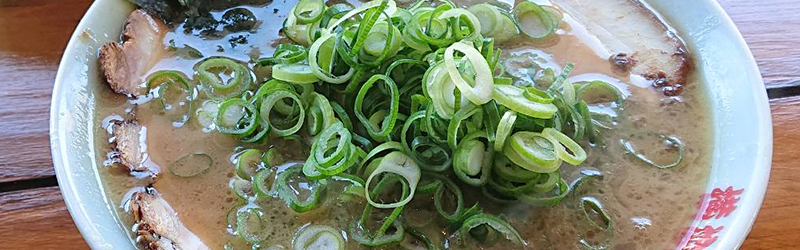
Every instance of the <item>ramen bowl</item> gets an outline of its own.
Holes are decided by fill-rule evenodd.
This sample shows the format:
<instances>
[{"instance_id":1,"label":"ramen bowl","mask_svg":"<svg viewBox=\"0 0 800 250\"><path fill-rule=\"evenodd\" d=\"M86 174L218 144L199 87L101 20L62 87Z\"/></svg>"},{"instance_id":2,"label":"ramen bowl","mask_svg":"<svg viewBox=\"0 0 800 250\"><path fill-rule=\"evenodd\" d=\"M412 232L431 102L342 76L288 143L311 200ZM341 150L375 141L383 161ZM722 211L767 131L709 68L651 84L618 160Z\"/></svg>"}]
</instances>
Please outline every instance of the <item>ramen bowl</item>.
<instances>
[{"instance_id":1,"label":"ramen bowl","mask_svg":"<svg viewBox=\"0 0 800 250\"><path fill-rule=\"evenodd\" d=\"M690 204L696 211L693 221L675 240L675 249L736 249L742 244L750 230L760 208L768 182L772 151L771 117L765 88L758 69L750 52L738 31L715 0L648 0L647 4L663 16L683 38L687 48L693 56L699 79L709 96L713 146L709 178L705 184L705 192ZM106 85L100 77L97 60L97 49L108 41L117 39L123 23L134 7L126 0L101 0L93 3L77 27L64 53L57 75L52 97L50 133L53 161L62 194L72 217L87 243L94 249L120 249L135 248L135 244L126 225L117 217L113 203L107 198L98 171L96 140L97 120L95 108L99 93Z\"/></svg>"}]
</instances>

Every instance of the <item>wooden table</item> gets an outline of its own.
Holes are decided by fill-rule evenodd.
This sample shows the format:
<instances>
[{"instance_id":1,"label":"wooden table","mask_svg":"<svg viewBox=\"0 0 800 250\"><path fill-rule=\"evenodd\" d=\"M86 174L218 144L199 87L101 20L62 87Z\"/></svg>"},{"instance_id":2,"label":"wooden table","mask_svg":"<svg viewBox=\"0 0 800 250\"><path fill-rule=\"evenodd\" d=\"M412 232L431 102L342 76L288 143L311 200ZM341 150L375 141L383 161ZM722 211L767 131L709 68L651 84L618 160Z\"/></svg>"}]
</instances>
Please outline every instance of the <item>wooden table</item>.
<instances>
[{"instance_id":1,"label":"wooden table","mask_svg":"<svg viewBox=\"0 0 800 250\"><path fill-rule=\"evenodd\" d=\"M0 249L84 249L88 248L73 223L64 204L55 179L49 147L48 130L49 104L56 70L64 48L77 23L92 1L86 0L0 0ZM766 199L752 231L742 249L800 249L800 224L796 218L800 211L800 154L796 151L800 146L800 57L800 5L796 0L719 0L739 27L755 56L770 94L774 127L774 157L771 177Z\"/></svg>"}]
</instances>

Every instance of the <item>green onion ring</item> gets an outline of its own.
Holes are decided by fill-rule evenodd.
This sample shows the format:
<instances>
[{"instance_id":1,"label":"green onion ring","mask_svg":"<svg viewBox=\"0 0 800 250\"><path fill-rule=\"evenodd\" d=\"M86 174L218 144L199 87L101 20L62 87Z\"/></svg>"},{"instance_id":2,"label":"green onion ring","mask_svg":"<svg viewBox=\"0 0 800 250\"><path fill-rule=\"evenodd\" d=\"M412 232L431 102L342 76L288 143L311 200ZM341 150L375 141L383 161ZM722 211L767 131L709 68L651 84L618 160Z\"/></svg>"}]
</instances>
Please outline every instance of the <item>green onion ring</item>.
<instances>
[{"instance_id":1,"label":"green onion ring","mask_svg":"<svg viewBox=\"0 0 800 250\"><path fill-rule=\"evenodd\" d=\"M503 152L511 161L528 170L539 173L546 173L555 171L560 164L559 156L556 151L556 143L550 138L542 134L528 131L521 131L512 135L504 147Z\"/></svg>"},{"instance_id":2,"label":"green onion ring","mask_svg":"<svg viewBox=\"0 0 800 250\"><path fill-rule=\"evenodd\" d=\"M454 223L461 219L464 212L464 201L463 194L459 186L454 182L448 178L440 175L434 174L428 174L434 177L439 178L442 182L435 192L433 197L434 201L434 205L437 212L441 216L447 221L451 223ZM444 205L442 200L446 190L448 190L454 194L456 199L456 207L452 214L444 210Z\"/></svg>"},{"instance_id":3,"label":"green onion ring","mask_svg":"<svg viewBox=\"0 0 800 250\"><path fill-rule=\"evenodd\" d=\"M622 139L621 142L627 154L631 154L632 155L641 161L653 167L661 169L668 169L673 168L677 166L682 162L684 154L684 146L682 142L676 137L672 136L660 135L660 138L670 143L669 145L678 149L678 155L675 161L671 163L663 165L658 164L649 159L642 154L636 152L632 144L628 140Z\"/></svg>"},{"instance_id":4,"label":"green onion ring","mask_svg":"<svg viewBox=\"0 0 800 250\"><path fill-rule=\"evenodd\" d=\"M377 146L373 149L366 155L358 168L356 172L359 175L364 176L368 176L372 173L365 172L366 168L373 160L377 160L383 153L388 153L394 151L403 151L403 147L400 143L389 141L391 142L386 142Z\"/></svg>"},{"instance_id":5,"label":"green onion ring","mask_svg":"<svg viewBox=\"0 0 800 250\"><path fill-rule=\"evenodd\" d=\"M258 113L254 105L238 98L234 98L223 101L219 106L219 110L215 122L218 128L221 133L246 136L254 132L258 124ZM233 115L239 117L230 117L231 113L228 111L237 112L237 110L232 110L238 107L241 109L239 114L234 113Z\"/></svg>"},{"instance_id":6,"label":"green onion ring","mask_svg":"<svg viewBox=\"0 0 800 250\"><path fill-rule=\"evenodd\" d=\"M314 249L337 250L345 250L345 241L341 234L338 230L326 225L307 225L300 229L292 240L293 249L297 250Z\"/></svg>"},{"instance_id":7,"label":"green onion ring","mask_svg":"<svg viewBox=\"0 0 800 250\"><path fill-rule=\"evenodd\" d=\"M460 127L463 121L483 111L478 106L470 105L456 112L453 116L449 123L447 131L447 141L448 145L453 149L457 148L458 142L458 135L460 131Z\"/></svg>"},{"instance_id":8,"label":"green onion ring","mask_svg":"<svg viewBox=\"0 0 800 250\"><path fill-rule=\"evenodd\" d=\"M269 124L272 129L273 134L280 136L285 136L294 134L302 127L305 117L305 110L302 106L302 103L300 97L296 93L284 90L278 90L264 97L260 107L260 114L262 122ZM286 98L292 99L296 105L300 105L302 107L299 110L300 114L295 118L296 122L293 126L285 129L276 127L271 120L270 115L277 102L281 101Z\"/></svg>"},{"instance_id":9,"label":"green onion ring","mask_svg":"<svg viewBox=\"0 0 800 250\"><path fill-rule=\"evenodd\" d=\"M313 43L309 50L309 56L308 61L310 69L315 76L325 82L336 84L340 84L346 82L351 79L351 78L355 72L354 68L350 68L344 75L336 76L331 74L333 62L337 54L335 50L335 37L333 34L323 31L323 35ZM320 58L323 58L321 66L320 64Z\"/></svg>"},{"instance_id":10,"label":"green onion ring","mask_svg":"<svg viewBox=\"0 0 800 250\"><path fill-rule=\"evenodd\" d=\"M482 225L486 225L490 227L505 236L505 238L514 242L520 245L528 245L525 241L511 225L499 218L489 214L483 213L478 213L467 218L463 223L459 229L459 238L464 239L462 238L470 234L470 231Z\"/></svg>"},{"instance_id":11,"label":"green onion ring","mask_svg":"<svg viewBox=\"0 0 800 250\"><path fill-rule=\"evenodd\" d=\"M445 50L444 57L445 68L453 82L464 95L469 100L475 104L481 105L486 103L492 99L493 75L485 58L474 47L461 43L454 43ZM456 66L454 55L455 51L461 52L471 65L473 70L475 70L475 77L474 81L475 86L471 86L464 79Z\"/></svg>"},{"instance_id":12,"label":"green onion ring","mask_svg":"<svg viewBox=\"0 0 800 250\"><path fill-rule=\"evenodd\" d=\"M275 171L271 168L263 168L257 172L253 178L254 190L256 194L260 197L271 197L277 195L272 190L274 183L275 179Z\"/></svg>"},{"instance_id":13,"label":"green onion ring","mask_svg":"<svg viewBox=\"0 0 800 250\"><path fill-rule=\"evenodd\" d=\"M502 152L503 147L505 144L506 138L510 135L513 130L514 124L517 118L517 113L513 111L506 111L503 116L500 120L497 126L497 131L495 134L495 139L494 150L497 152Z\"/></svg>"},{"instance_id":14,"label":"green onion ring","mask_svg":"<svg viewBox=\"0 0 800 250\"><path fill-rule=\"evenodd\" d=\"M522 33L533 39L535 41L545 40L555 33L555 29L557 28L557 24L555 20L553 20L551 15L540 6L533 2L521 2L514 7L513 13L512 13ZM542 32L537 34L526 28L531 28L527 26L536 26L521 20L530 14L535 15L531 18L536 18L540 22L536 25L542 25L538 28L545 30Z\"/></svg>"},{"instance_id":15,"label":"green onion ring","mask_svg":"<svg viewBox=\"0 0 800 250\"><path fill-rule=\"evenodd\" d=\"M326 7L323 0L300 0L293 9L292 13L297 19L297 24L310 24L319 21L322 17Z\"/></svg>"},{"instance_id":16,"label":"green onion ring","mask_svg":"<svg viewBox=\"0 0 800 250\"><path fill-rule=\"evenodd\" d=\"M203 60L194 67L194 78L201 83L206 94L213 99L220 100L238 96L243 92L249 88L253 81L254 77L249 69L241 64L231 59L219 57L214 57ZM221 74L227 74L230 72L230 79L224 80L217 73L211 72L219 68Z\"/></svg>"},{"instance_id":17,"label":"green onion ring","mask_svg":"<svg viewBox=\"0 0 800 250\"><path fill-rule=\"evenodd\" d=\"M366 128L371 137L376 138L380 138L388 136L391 133L397 119L399 110L399 96L397 87L392 79L383 75L373 75L361 88L356 97L354 107L356 116ZM362 112L362 108L366 94L379 79L389 88L390 92L389 94L391 99L389 111L389 115L385 116L379 130L376 128Z\"/></svg>"},{"instance_id":18,"label":"green onion ring","mask_svg":"<svg viewBox=\"0 0 800 250\"><path fill-rule=\"evenodd\" d=\"M332 125L325 128L322 132L316 139L314 143L318 145L313 153L314 161L318 164L324 167L328 167L337 162L349 153L352 137L350 132L346 130L341 122L337 122ZM329 142L337 140L334 152L330 152ZM326 156L329 151L331 155Z\"/></svg>"},{"instance_id":19,"label":"green onion ring","mask_svg":"<svg viewBox=\"0 0 800 250\"><path fill-rule=\"evenodd\" d=\"M539 177L542 174L529 171L518 166L509 161L505 156L499 156L494 159L493 173L503 179L515 182L519 182L524 183L532 180Z\"/></svg>"},{"instance_id":20,"label":"green onion ring","mask_svg":"<svg viewBox=\"0 0 800 250\"><path fill-rule=\"evenodd\" d=\"M249 208L245 210L237 212L237 234L239 235L249 242L256 243L263 241L273 232L269 225L265 225L264 216L264 212L258 208Z\"/></svg>"},{"instance_id":21,"label":"green onion ring","mask_svg":"<svg viewBox=\"0 0 800 250\"><path fill-rule=\"evenodd\" d=\"M414 137L409 145L407 134L413 123L425 117L426 113L425 111L417 111L408 118L406 120L402 129L400 137L404 152L413 158L419 165L421 169L428 171L441 172L448 168L451 164L452 160L445 146L437 143L432 142L425 137ZM438 151L444 155L445 159L436 159L432 157L438 155L430 153L431 157L425 157L425 155L419 153L416 149L421 146L427 146L430 148L424 152ZM435 150L432 148L437 148L440 150ZM420 124L416 126L422 126Z\"/></svg>"},{"instance_id":22,"label":"green onion ring","mask_svg":"<svg viewBox=\"0 0 800 250\"><path fill-rule=\"evenodd\" d=\"M294 165L277 174L276 185L277 191L280 196L295 212L302 213L307 212L317 207L322 201L324 192L327 185L327 180L310 181L308 187L310 190L310 195L304 200L299 200L299 198L290 185L289 180L291 177L302 175L302 167L299 165Z\"/></svg>"},{"instance_id":23,"label":"green onion ring","mask_svg":"<svg viewBox=\"0 0 800 250\"><path fill-rule=\"evenodd\" d=\"M302 84L307 83L314 83L319 81L320 79L313 73L312 69L309 65L301 64L278 64L273 66L272 67L272 77L278 80L284 81L292 83Z\"/></svg>"},{"instance_id":24,"label":"green onion ring","mask_svg":"<svg viewBox=\"0 0 800 250\"><path fill-rule=\"evenodd\" d=\"M494 85L492 96L498 103L512 110L525 115L535 118L548 119L552 117L558 110L556 106L552 104L547 104L531 101L524 96L524 90L512 85Z\"/></svg>"},{"instance_id":25,"label":"green onion ring","mask_svg":"<svg viewBox=\"0 0 800 250\"><path fill-rule=\"evenodd\" d=\"M555 147L555 151L559 158L565 162L575 166L579 165L586 160L587 156L586 152L581 146L564 134L557 130L550 128L545 128L542 133L544 135L551 139ZM567 149L572 152L573 153L568 152Z\"/></svg>"},{"instance_id":26,"label":"green onion ring","mask_svg":"<svg viewBox=\"0 0 800 250\"><path fill-rule=\"evenodd\" d=\"M404 178L408 184L410 189L410 194L405 197L400 201L388 204L378 203L372 200L371 196L367 196L367 202L374 207L383 209L400 207L410 202L414 195L414 191L419 181L421 174L420 169L412 159L403 153L396 151L397 152L392 152L383 157L378 168L373 171L366 180L365 188L368 195L369 193L371 181L377 176L384 173L394 173Z\"/></svg>"},{"instance_id":27,"label":"green onion ring","mask_svg":"<svg viewBox=\"0 0 800 250\"><path fill-rule=\"evenodd\" d=\"M612 228L612 224L611 217L606 210L605 210L597 199L590 197L582 197L581 200L580 206L586 219L588 220L593 227L599 230L606 231ZM594 212L598 214L605 225L600 225L594 220L590 214L590 211Z\"/></svg>"},{"instance_id":28,"label":"green onion ring","mask_svg":"<svg viewBox=\"0 0 800 250\"><path fill-rule=\"evenodd\" d=\"M492 172L493 159L494 153L491 146L477 139L481 138L488 139L485 132L481 131L477 131L466 136L461 143L459 143L455 150L453 164L453 168L457 177L467 184L473 186L482 186L487 182ZM471 176L481 175L477 178Z\"/></svg>"},{"instance_id":29,"label":"green onion ring","mask_svg":"<svg viewBox=\"0 0 800 250\"><path fill-rule=\"evenodd\" d=\"M264 166L262 162L262 152L257 149L248 149L239 154L236 159L236 163L235 167L236 173L240 178L247 180L251 180L258 170Z\"/></svg>"}]
</instances>

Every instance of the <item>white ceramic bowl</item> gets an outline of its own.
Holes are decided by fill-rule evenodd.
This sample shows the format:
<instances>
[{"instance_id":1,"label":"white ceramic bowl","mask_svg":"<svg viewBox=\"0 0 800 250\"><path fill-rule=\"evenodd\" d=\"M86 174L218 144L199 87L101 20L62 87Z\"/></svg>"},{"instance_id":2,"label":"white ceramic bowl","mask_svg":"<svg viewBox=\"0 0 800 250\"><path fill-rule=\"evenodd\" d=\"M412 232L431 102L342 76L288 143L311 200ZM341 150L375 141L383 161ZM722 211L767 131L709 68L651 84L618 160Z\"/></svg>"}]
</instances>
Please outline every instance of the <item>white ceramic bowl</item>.
<instances>
[{"instance_id":1,"label":"white ceramic bowl","mask_svg":"<svg viewBox=\"0 0 800 250\"><path fill-rule=\"evenodd\" d=\"M713 105L714 145L713 166L703 201L693 226L686 230L686 237L676 244L676 249L696 250L707 249L737 249L745 239L757 215L767 186L772 152L771 116L765 88L754 60L742 37L729 18L715 0L647 0L649 4L661 13L683 37L695 59ZM77 27L66 49L57 74L52 100L50 132L53 160L60 188L73 219L88 244L94 249L133 249L134 245L124 225L116 217L99 180L94 146L95 125L95 97L98 88L105 88L99 78L96 56L98 47L107 41L118 39L123 22L134 7L125 0L99 0L94 2Z\"/></svg>"}]
</instances>

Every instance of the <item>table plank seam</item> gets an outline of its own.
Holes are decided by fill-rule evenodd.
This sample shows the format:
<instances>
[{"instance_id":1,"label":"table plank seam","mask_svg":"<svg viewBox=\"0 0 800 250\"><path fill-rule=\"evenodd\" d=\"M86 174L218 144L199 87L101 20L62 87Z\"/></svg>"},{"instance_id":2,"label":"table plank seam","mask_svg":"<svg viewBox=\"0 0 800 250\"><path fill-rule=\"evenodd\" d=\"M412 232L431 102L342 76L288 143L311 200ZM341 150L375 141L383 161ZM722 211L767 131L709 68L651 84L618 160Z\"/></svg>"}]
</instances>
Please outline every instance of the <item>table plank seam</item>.
<instances>
[{"instance_id":1,"label":"table plank seam","mask_svg":"<svg viewBox=\"0 0 800 250\"><path fill-rule=\"evenodd\" d=\"M0 194L17 191L24 190L55 186L59 186L57 180L55 176L47 176L47 177L28 179L5 182L0 183Z\"/></svg>"}]
</instances>

